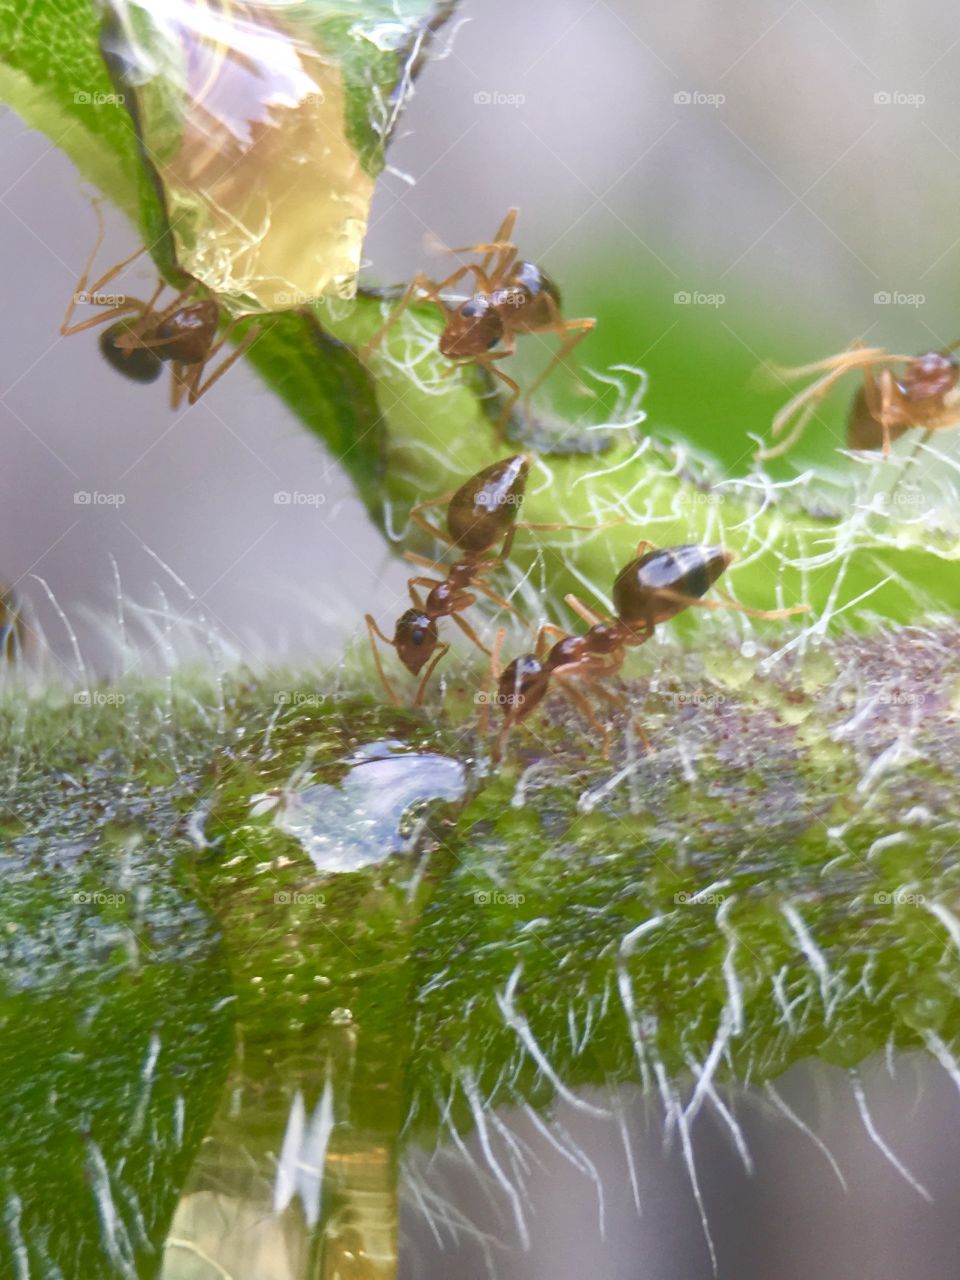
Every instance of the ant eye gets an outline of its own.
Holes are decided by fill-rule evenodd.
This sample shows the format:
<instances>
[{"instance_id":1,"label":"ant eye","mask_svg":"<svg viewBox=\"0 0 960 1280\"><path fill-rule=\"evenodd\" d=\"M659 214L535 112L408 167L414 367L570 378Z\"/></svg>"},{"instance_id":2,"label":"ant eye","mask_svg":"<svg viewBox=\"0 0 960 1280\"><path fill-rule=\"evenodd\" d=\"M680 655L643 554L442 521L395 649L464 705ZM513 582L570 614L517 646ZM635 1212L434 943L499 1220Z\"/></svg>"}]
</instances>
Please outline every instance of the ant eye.
<instances>
[{"instance_id":1,"label":"ant eye","mask_svg":"<svg viewBox=\"0 0 960 1280\"><path fill-rule=\"evenodd\" d=\"M412 633L411 637L412 641L415 645L419 645L423 643L425 633L422 628L415 628Z\"/></svg>"}]
</instances>

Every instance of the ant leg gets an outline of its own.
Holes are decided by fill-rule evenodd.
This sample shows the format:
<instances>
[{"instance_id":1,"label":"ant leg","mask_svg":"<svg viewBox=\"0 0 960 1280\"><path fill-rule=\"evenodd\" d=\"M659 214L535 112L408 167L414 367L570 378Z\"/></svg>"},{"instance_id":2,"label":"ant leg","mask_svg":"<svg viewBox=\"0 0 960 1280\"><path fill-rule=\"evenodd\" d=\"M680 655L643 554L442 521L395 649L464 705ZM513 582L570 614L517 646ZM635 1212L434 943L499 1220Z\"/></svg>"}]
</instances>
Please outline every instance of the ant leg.
<instances>
[{"instance_id":1,"label":"ant leg","mask_svg":"<svg viewBox=\"0 0 960 1280\"><path fill-rule=\"evenodd\" d=\"M491 651L487 649L480 640L473 628L458 614L456 613L450 615L452 620L467 637L485 654L490 655Z\"/></svg>"},{"instance_id":2,"label":"ant leg","mask_svg":"<svg viewBox=\"0 0 960 1280\"><path fill-rule=\"evenodd\" d=\"M475 363L500 380L509 388L511 393L495 425L499 439L503 437L507 423L521 394L521 389L518 383L497 367L494 361L506 358L514 354L514 345L511 339L508 349L497 353L486 353L475 358Z\"/></svg>"},{"instance_id":3,"label":"ant leg","mask_svg":"<svg viewBox=\"0 0 960 1280\"><path fill-rule=\"evenodd\" d=\"M681 593L672 591L661 587L657 592L658 597L667 601L680 603L685 607L691 606L711 610L728 610L738 612L754 618L772 620L781 619L798 614L809 612L811 608L807 603L779 610L761 610L746 606L730 599L708 600L686 596Z\"/></svg>"},{"instance_id":4,"label":"ant leg","mask_svg":"<svg viewBox=\"0 0 960 1280\"><path fill-rule=\"evenodd\" d=\"M444 289L448 289L457 283L466 275L472 272L485 284L485 278L479 267L474 264L469 264L461 267L439 282L435 282L423 272L418 272L414 275L396 307L385 322L358 352L358 357L364 364L374 350L378 349L389 330L394 326L404 312L415 302L418 292L426 295L423 300L438 307L446 320L448 313L448 309L439 296Z\"/></svg>"},{"instance_id":5,"label":"ant leg","mask_svg":"<svg viewBox=\"0 0 960 1280\"><path fill-rule=\"evenodd\" d=\"M565 596L565 601L572 610L591 626L600 624L604 621L603 617L590 609L580 601L578 597L571 593Z\"/></svg>"},{"instance_id":6,"label":"ant leg","mask_svg":"<svg viewBox=\"0 0 960 1280\"><path fill-rule=\"evenodd\" d=\"M413 705L418 706L422 705L427 685L432 674L438 664L443 657L449 650L449 645L441 641L435 654L429 663L426 671L420 682Z\"/></svg>"},{"instance_id":7,"label":"ant leg","mask_svg":"<svg viewBox=\"0 0 960 1280\"><path fill-rule=\"evenodd\" d=\"M555 676L558 690L579 710L593 727L601 734L603 741L602 755L605 760L609 760L609 729L598 720L587 698L578 690L568 683L563 673L557 672Z\"/></svg>"},{"instance_id":8,"label":"ant leg","mask_svg":"<svg viewBox=\"0 0 960 1280\"><path fill-rule=\"evenodd\" d=\"M195 379L193 370L187 370L181 362L176 361L171 363L171 383L170 406L172 411L178 410L185 394L191 387Z\"/></svg>"},{"instance_id":9,"label":"ant leg","mask_svg":"<svg viewBox=\"0 0 960 1280\"><path fill-rule=\"evenodd\" d=\"M511 613L527 627L529 624L522 614L508 600L494 592L482 583L475 580L471 584L471 590L479 593L498 605L505 610Z\"/></svg>"},{"instance_id":10,"label":"ant leg","mask_svg":"<svg viewBox=\"0 0 960 1280\"><path fill-rule=\"evenodd\" d=\"M234 364L244 356L261 334L261 328L255 325L244 336L231 353L209 377L203 385L196 385L211 358L222 348L234 326L235 322L228 327L219 343L215 344L204 362L199 366L195 382L189 393L189 404L192 405L214 385Z\"/></svg>"},{"instance_id":11,"label":"ant leg","mask_svg":"<svg viewBox=\"0 0 960 1280\"><path fill-rule=\"evenodd\" d=\"M386 675L381 659L376 641L377 637L390 647L395 647L392 641L384 635L371 615L366 613L365 617L369 640L379 678L389 698L395 707L403 704Z\"/></svg>"},{"instance_id":12,"label":"ant leg","mask_svg":"<svg viewBox=\"0 0 960 1280\"><path fill-rule=\"evenodd\" d=\"M103 321L113 314L126 313L143 305L137 299L128 298L126 304L92 320L87 320L71 327L70 322L80 294L96 294L107 284L116 277L131 263L147 251L144 245L119 263L109 269L87 289L87 283L91 268L104 239L105 229L101 209L95 204L95 211L98 223L98 235L92 250L86 261L63 318L60 328L61 336L69 336Z\"/></svg>"},{"instance_id":13,"label":"ant leg","mask_svg":"<svg viewBox=\"0 0 960 1280\"><path fill-rule=\"evenodd\" d=\"M509 209L500 226L495 233L492 241L450 249L450 253L476 253L485 255L480 265L482 271L496 279L502 276L517 256L517 250L511 239L518 214L518 208ZM499 254L499 260L495 269L491 273L491 265Z\"/></svg>"},{"instance_id":14,"label":"ant leg","mask_svg":"<svg viewBox=\"0 0 960 1280\"><path fill-rule=\"evenodd\" d=\"M497 690L497 685L502 673L500 665L500 655L506 632L504 628L499 628L496 633L492 650L490 652L490 662L489 667L490 677L485 697L481 703L481 709L479 718L478 729L485 737L491 728L488 709L495 699ZM494 749L493 758L495 762L499 760L500 735L498 735L497 743Z\"/></svg>"},{"instance_id":15,"label":"ant leg","mask_svg":"<svg viewBox=\"0 0 960 1280\"><path fill-rule=\"evenodd\" d=\"M549 376L556 366L564 364L574 349L596 326L596 320L592 318L586 319L563 321L555 328L546 328L540 332L555 332L568 335L545 368L528 388L524 395L525 410L529 413L529 404L532 397ZM583 386L582 380L574 370L570 369L577 381Z\"/></svg>"},{"instance_id":16,"label":"ant leg","mask_svg":"<svg viewBox=\"0 0 960 1280\"><path fill-rule=\"evenodd\" d=\"M854 368L864 368L866 387L872 383L872 364L876 361L891 363L912 358L890 355L880 348L867 348L858 340L843 353L809 365L778 371L778 376L787 379L827 369L824 375L792 398L775 416L771 425L771 435L779 436L795 416L794 426L785 439L775 446L759 450L755 456L757 460L764 461L784 454L799 440L820 402L838 380Z\"/></svg>"},{"instance_id":17,"label":"ant leg","mask_svg":"<svg viewBox=\"0 0 960 1280\"><path fill-rule=\"evenodd\" d=\"M546 623L541 625L538 631L535 643L535 654L538 659L544 657L550 646L546 641L546 637L552 635L560 639L566 639L569 634L561 628L553 624Z\"/></svg>"},{"instance_id":18,"label":"ant leg","mask_svg":"<svg viewBox=\"0 0 960 1280\"><path fill-rule=\"evenodd\" d=\"M418 507L413 507L409 514L409 520L420 528L439 540L449 545L453 545L453 539L447 534L420 515ZM426 504L420 504L421 507Z\"/></svg>"}]
</instances>

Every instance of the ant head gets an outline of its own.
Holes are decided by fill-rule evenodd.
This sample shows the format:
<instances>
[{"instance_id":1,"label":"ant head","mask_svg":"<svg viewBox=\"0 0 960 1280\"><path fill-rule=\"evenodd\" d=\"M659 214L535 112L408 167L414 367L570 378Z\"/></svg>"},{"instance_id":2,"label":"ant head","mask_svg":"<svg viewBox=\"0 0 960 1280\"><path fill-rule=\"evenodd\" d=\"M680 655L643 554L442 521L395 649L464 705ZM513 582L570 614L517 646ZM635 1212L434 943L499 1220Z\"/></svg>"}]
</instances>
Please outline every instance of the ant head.
<instances>
[{"instance_id":1,"label":"ant head","mask_svg":"<svg viewBox=\"0 0 960 1280\"><path fill-rule=\"evenodd\" d=\"M121 319L101 332L99 342L101 352L111 367L132 381L142 383L152 383L159 377L162 371L161 359L146 346L132 344L126 346L120 345L120 340L130 336L130 323Z\"/></svg>"},{"instance_id":2,"label":"ant head","mask_svg":"<svg viewBox=\"0 0 960 1280\"><path fill-rule=\"evenodd\" d=\"M549 683L549 673L534 655L528 654L519 657L510 663L499 678L497 700L509 720L518 721L530 713L544 697Z\"/></svg>"},{"instance_id":3,"label":"ant head","mask_svg":"<svg viewBox=\"0 0 960 1280\"><path fill-rule=\"evenodd\" d=\"M491 301L483 295L476 295L450 313L439 343L440 354L452 359L468 358L483 354L498 343L504 335L504 323Z\"/></svg>"},{"instance_id":4,"label":"ant head","mask_svg":"<svg viewBox=\"0 0 960 1280\"><path fill-rule=\"evenodd\" d=\"M960 375L960 364L951 352L941 353L925 353L909 363L897 380L899 387L911 402L942 397L956 386Z\"/></svg>"},{"instance_id":5,"label":"ant head","mask_svg":"<svg viewBox=\"0 0 960 1280\"><path fill-rule=\"evenodd\" d=\"M207 358L219 325L220 309L217 303L211 299L201 299L178 308L156 328L154 336L156 354L163 360L174 360L187 364L200 364Z\"/></svg>"},{"instance_id":6,"label":"ant head","mask_svg":"<svg viewBox=\"0 0 960 1280\"><path fill-rule=\"evenodd\" d=\"M679 613L686 607L683 597L701 598L725 571L735 556L724 547L693 544L648 551L625 566L618 575L613 588L613 601L618 617L627 623L641 622L648 628Z\"/></svg>"},{"instance_id":7,"label":"ant head","mask_svg":"<svg viewBox=\"0 0 960 1280\"><path fill-rule=\"evenodd\" d=\"M523 455L514 455L485 468L469 479L454 495L449 504L447 516L447 526L451 537L459 548L474 555L485 551L506 534L516 518L522 503L531 461Z\"/></svg>"},{"instance_id":8,"label":"ant head","mask_svg":"<svg viewBox=\"0 0 960 1280\"><path fill-rule=\"evenodd\" d=\"M401 661L411 674L417 675L433 654L438 643L438 634L436 621L418 609L412 608L406 611L397 622L394 638L394 644Z\"/></svg>"}]
</instances>

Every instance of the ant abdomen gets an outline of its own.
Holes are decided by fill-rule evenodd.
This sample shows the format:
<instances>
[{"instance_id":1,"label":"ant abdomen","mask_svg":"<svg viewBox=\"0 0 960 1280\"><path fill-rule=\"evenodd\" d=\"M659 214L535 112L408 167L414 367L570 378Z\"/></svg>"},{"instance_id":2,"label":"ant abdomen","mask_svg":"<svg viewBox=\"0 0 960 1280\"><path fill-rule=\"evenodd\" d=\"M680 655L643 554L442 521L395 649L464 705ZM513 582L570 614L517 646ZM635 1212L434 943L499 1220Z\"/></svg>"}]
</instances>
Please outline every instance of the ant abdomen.
<instances>
[{"instance_id":1,"label":"ant abdomen","mask_svg":"<svg viewBox=\"0 0 960 1280\"><path fill-rule=\"evenodd\" d=\"M530 465L529 460L522 455L516 455L489 466L472 477L454 495L448 507L447 528L454 543L465 552L474 555L482 554L502 538L516 519L522 502Z\"/></svg>"},{"instance_id":2,"label":"ant abdomen","mask_svg":"<svg viewBox=\"0 0 960 1280\"><path fill-rule=\"evenodd\" d=\"M549 686L549 672L534 654L525 654L515 659L505 668L498 681L498 701L509 721L519 721L531 713L544 697Z\"/></svg>"},{"instance_id":3,"label":"ant abdomen","mask_svg":"<svg viewBox=\"0 0 960 1280\"><path fill-rule=\"evenodd\" d=\"M847 424L847 444L850 449L861 451L882 449L884 442L883 427L871 411L864 388L861 386L855 394L851 403ZM901 437L911 429L909 423L888 423L888 438L891 442Z\"/></svg>"},{"instance_id":4,"label":"ant abdomen","mask_svg":"<svg viewBox=\"0 0 960 1280\"><path fill-rule=\"evenodd\" d=\"M685 601L702 597L724 572L734 557L723 546L704 546L693 544L648 551L625 566L615 580L612 596L617 616L626 623L641 623L649 628L676 615L688 606Z\"/></svg>"},{"instance_id":5,"label":"ant abdomen","mask_svg":"<svg viewBox=\"0 0 960 1280\"><path fill-rule=\"evenodd\" d=\"M100 333L99 342L101 354L112 368L134 382L148 384L157 380L162 372L162 361L152 350L142 346L118 346L118 340L130 333L130 322L122 319Z\"/></svg>"},{"instance_id":6,"label":"ant abdomen","mask_svg":"<svg viewBox=\"0 0 960 1280\"><path fill-rule=\"evenodd\" d=\"M513 327L519 330L525 330L529 327L538 328L550 322L562 306L560 290L550 277L535 263L524 261L518 263L509 278L505 288L494 296L497 308L509 310Z\"/></svg>"}]
</instances>

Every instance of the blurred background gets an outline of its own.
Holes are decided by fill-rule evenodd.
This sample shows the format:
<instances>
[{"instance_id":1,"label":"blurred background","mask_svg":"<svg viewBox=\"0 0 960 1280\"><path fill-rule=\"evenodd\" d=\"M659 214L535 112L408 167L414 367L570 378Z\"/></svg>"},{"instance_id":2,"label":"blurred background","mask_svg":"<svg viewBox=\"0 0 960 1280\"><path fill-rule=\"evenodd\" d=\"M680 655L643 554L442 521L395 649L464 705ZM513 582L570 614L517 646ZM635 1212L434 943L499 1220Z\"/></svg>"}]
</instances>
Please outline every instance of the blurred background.
<instances>
[{"instance_id":1,"label":"blurred background","mask_svg":"<svg viewBox=\"0 0 960 1280\"><path fill-rule=\"evenodd\" d=\"M442 35L404 119L376 197L367 245L369 282L394 282L442 267L430 244L464 244L490 236L511 204L520 206L517 242L561 284L568 315L596 315L600 324L579 351L592 369L625 362L649 371L648 430L695 441L741 473L785 393L755 376L764 360L797 365L839 351L857 336L897 351L933 350L957 338L954 301L960 268L960 86L952 10L941 0L879 0L840 7L785 0L656 4L643 0L463 0L459 21ZM100 360L94 332L61 339L57 328L97 231L88 193L56 147L9 112L0 115L0 265L4 302L0 371L0 574L28 600L70 677L78 674L67 630L43 583L77 632L84 660L105 673L112 663L103 624L114 617L118 580L126 599L158 608L166 597L188 624L217 629L243 661L337 654L368 610L389 618L404 599L406 571L371 527L338 466L246 369L238 367L195 407L170 413L164 382L145 388L124 382ZM830 1141L852 1184L844 1200L828 1166L803 1135L786 1140L786 1122L750 1121L750 1142L764 1151L754 1180L732 1172L736 1158L702 1126L701 1170L725 1276L940 1277L949 1273L957 1164L940 1135L959 1103L945 1079L926 1073L927 1101L915 1117L918 1079L876 1082L879 1116L931 1185L940 1205L928 1208L870 1143L848 1089L833 1093ZM544 1222L532 1255L509 1269L518 1278L706 1276L710 1273L689 1191L676 1164L662 1162L654 1134L643 1167L653 1208L642 1222L612 1209L606 1245L597 1234L592 1187L569 1169L542 1183ZM852 385L834 397L782 474L835 449ZM482 1275L477 1258L433 1258L428 1234L414 1230L409 1277ZM619 1138L583 1136L616 1204L625 1201ZM109 212L104 266L136 248L137 232ZM289 488L325 494L322 507L276 506L273 493ZM803 1102L813 1086L800 1072L792 1087ZM146 266L136 278L149 292L153 277ZM77 502L81 493L106 495L109 501Z\"/></svg>"}]
</instances>

